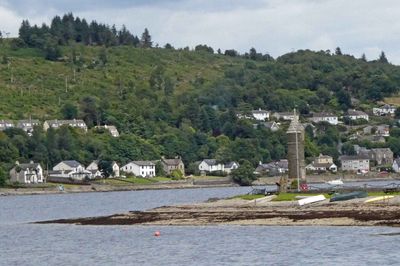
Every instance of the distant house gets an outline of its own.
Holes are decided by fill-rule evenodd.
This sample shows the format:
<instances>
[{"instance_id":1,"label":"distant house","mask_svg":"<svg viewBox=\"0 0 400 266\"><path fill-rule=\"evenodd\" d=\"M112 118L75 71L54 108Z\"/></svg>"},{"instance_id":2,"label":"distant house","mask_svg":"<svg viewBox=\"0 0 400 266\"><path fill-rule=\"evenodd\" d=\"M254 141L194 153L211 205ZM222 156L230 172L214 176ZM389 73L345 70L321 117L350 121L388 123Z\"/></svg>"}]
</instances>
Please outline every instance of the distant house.
<instances>
[{"instance_id":1,"label":"distant house","mask_svg":"<svg viewBox=\"0 0 400 266\"><path fill-rule=\"evenodd\" d=\"M386 104L382 106L377 108L373 108L373 114L379 116L385 116L389 115L390 116L394 116L396 109L397 108L388 104Z\"/></svg>"},{"instance_id":2,"label":"distant house","mask_svg":"<svg viewBox=\"0 0 400 266\"><path fill-rule=\"evenodd\" d=\"M21 128L22 129L30 135L32 134L34 126L39 126L40 122L39 120L31 119L27 120L19 120L17 123L17 128Z\"/></svg>"},{"instance_id":3,"label":"distant house","mask_svg":"<svg viewBox=\"0 0 400 266\"><path fill-rule=\"evenodd\" d=\"M332 125L337 125L338 123L338 118L337 116L330 113L314 113L312 117L310 120L315 123L323 122L327 122L331 124Z\"/></svg>"},{"instance_id":4,"label":"distant house","mask_svg":"<svg viewBox=\"0 0 400 266\"><path fill-rule=\"evenodd\" d=\"M103 177L103 175L99 168L98 163L100 162L97 160L95 160L86 167L86 170L91 172L91 177L94 178L98 178Z\"/></svg>"},{"instance_id":5,"label":"distant house","mask_svg":"<svg viewBox=\"0 0 400 266\"><path fill-rule=\"evenodd\" d=\"M240 165L239 164L239 163L232 161L231 162L225 163L224 168L224 172L227 172L225 173L230 174L233 170L238 169Z\"/></svg>"},{"instance_id":6,"label":"distant house","mask_svg":"<svg viewBox=\"0 0 400 266\"><path fill-rule=\"evenodd\" d=\"M347 117L351 120L364 119L368 121L369 121L369 115L362 111L356 110L352 109L354 110L349 109L351 110L348 110L346 117Z\"/></svg>"},{"instance_id":7,"label":"distant house","mask_svg":"<svg viewBox=\"0 0 400 266\"><path fill-rule=\"evenodd\" d=\"M11 169L9 173L10 175L10 181L13 182L17 182L27 184L43 183L44 181L43 169L39 163L35 163L31 161L30 163L26 163L20 164L17 161L15 166Z\"/></svg>"},{"instance_id":8,"label":"distant house","mask_svg":"<svg viewBox=\"0 0 400 266\"><path fill-rule=\"evenodd\" d=\"M214 159L204 159L199 165L199 170L202 172L209 172L222 171L222 173L225 169L224 168L224 164L219 163Z\"/></svg>"},{"instance_id":9,"label":"distant house","mask_svg":"<svg viewBox=\"0 0 400 266\"><path fill-rule=\"evenodd\" d=\"M347 156L345 155L339 157L339 161L340 161L342 166L341 167L342 171L348 171L360 173L367 173L369 170L369 157L364 155Z\"/></svg>"},{"instance_id":10,"label":"distant house","mask_svg":"<svg viewBox=\"0 0 400 266\"><path fill-rule=\"evenodd\" d=\"M397 173L399 173L400 171L400 158L396 158L393 162L392 167L393 171Z\"/></svg>"},{"instance_id":11,"label":"distant house","mask_svg":"<svg viewBox=\"0 0 400 266\"><path fill-rule=\"evenodd\" d=\"M389 125L381 124L383 125L371 126L367 126L364 128L363 129L363 133L366 134L373 134L378 136L389 137L390 135L390 129Z\"/></svg>"},{"instance_id":12,"label":"distant house","mask_svg":"<svg viewBox=\"0 0 400 266\"><path fill-rule=\"evenodd\" d=\"M10 128L15 127L14 123L12 121L8 120L0 120L0 131L2 131L8 128Z\"/></svg>"},{"instance_id":13,"label":"distant house","mask_svg":"<svg viewBox=\"0 0 400 266\"><path fill-rule=\"evenodd\" d=\"M173 171L178 170L184 175L185 173L185 167L183 162L180 157L177 157L173 159L167 159L164 157L161 158L161 163L163 167L164 172L168 175L170 175Z\"/></svg>"},{"instance_id":14,"label":"distant house","mask_svg":"<svg viewBox=\"0 0 400 266\"><path fill-rule=\"evenodd\" d=\"M270 112L263 110L260 108L261 109L251 111L252 115L255 120L262 121L269 120L270 114Z\"/></svg>"},{"instance_id":15,"label":"distant house","mask_svg":"<svg viewBox=\"0 0 400 266\"><path fill-rule=\"evenodd\" d=\"M113 161L112 164L113 173L113 177L120 177L120 168L118 164L116 163L118 162Z\"/></svg>"},{"instance_id":16,"label":"distant house","mask_svg":"<svg viewBox=\"0 0 400 266\"><path fill-rule=\"evenodd\" d=\"M93 178L93 173L90 171L85 169L85 167L80 163L74 160L66 160L68 161L63 161L54 166L51 172L49 172L49 176L52 177L68 178L76 180L81 180Z\"/></svg>"},{"instance_id":17,"label":"distant house","mask_svg":"<svg viewBox=\"0 0 400 266\"><path fill-rule=\"evenodd\" d=\"M264 122L260 125L266 126L265 127L273 132L275 132L279 130L280 128L279 124L273 121L271 122Z\"/></svg>"},{"instance_id":18,"label":"distant house","mask_svg":"<svg viewBox=\"0 0 400 266\"><path fill-rule=\"evenodd\" d=\"M271 115L276 118L278 120L292 121L293 120L295 116L293 112L276 112ZM299 115L296 115L297 118L299 118Z\"/></svg>"},{"instance_id":19,"label":"distant house","mask_svg":"<svg viewBox=\"0 0 400 266\"><path fill-rule=\"evenodd\" d=\"M255 168L255 173L259 175L264 175L273 176L280 175L284 174L288 172L288 160L284 159L281 160L272 162L264 164L260 162L260 163L256 169Z\"/></svg>"},{"instance_id":20,"label":"distant house","mask_svg":"<svg viewBox=\"0 0 400 266\"><path fill-rule=\"evenodd\" d=\"M85 131L86 132L87 131L87 127L86 123L82 120L78 119L74 119L72 120L46 120L43 125L44 130L46 131L50 128L54 128L56 129L64 125L71 126L69 127L79 128Z\"/></svg>"},{"instance_id":21,"label":"distant house","mask_svg":"<svg viewBox=\"0 0 400 266\"><path fill-rule=\"evenodd\" d=\"M94 128L102 128L108 130L113 137L119 137L119 133L116 127L112 125L106 125L102 126L97 126Z\"/></svg>"},{"instance_id":22,"label":"distant house","mask_svg":"<svg viewBox=\"0 0 400 266\"><path fill-rule=\"evenodd\" d=\"M155 163L151 161L132 161L127 164L123 166L120 170L126 173L130 173L138 177L153 177L156 175L155 170Z\"/></svg>"},{"instance_id":23,"label":"distant house","mask_svg":"<svg viewBox=\"0 0 400 266\"><path fill-rule=\"evenodd\" d=\"M330 156L320 154L318 157L316 157L312 163L306 166L306 170L316 172L327 172L325 171L337 172L337 167L333 162L333 158Z\"/></svg>"},{"instance_id":24,"label":"distant house","mask_svg":"<svg viewBox=\"0 0 400 266\"><path fill-rule=\"evenodd\" d=\"M375 161L377 165L392 165L393 163L393 153L390 148L376 148L370 150L370 160Z\"/></svg>"}]
</instances>

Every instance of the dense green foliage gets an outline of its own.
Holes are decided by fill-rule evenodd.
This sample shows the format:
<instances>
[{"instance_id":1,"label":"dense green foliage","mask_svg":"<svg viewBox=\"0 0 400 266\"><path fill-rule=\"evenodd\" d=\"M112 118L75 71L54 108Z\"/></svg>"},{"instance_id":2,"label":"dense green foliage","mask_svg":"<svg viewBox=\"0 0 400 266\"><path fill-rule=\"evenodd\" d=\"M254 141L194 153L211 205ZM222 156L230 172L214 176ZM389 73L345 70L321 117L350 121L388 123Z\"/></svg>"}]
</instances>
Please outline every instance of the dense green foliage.
<instances>
[{"instance_id":1,"label":"dense green foliage","mask_svg":"<svg viewBox=\"0 0 400 266\"><path fill-rule=\"evenodd\" d=\"M105 25L93 22L88 25L85 21L68 14L61 18L56 16L50 26L33 27L26 21L22 24L19 39L3 39L0 46L0 119L25 119L30 117L40 119L83 118L90 128L88 134L67 128L45 132L37 129L31 138L19 130L10 130L0 133L0 160L7 168L16 160L24 161L33 159L51 167L61 159L76 159L86 164L95 159L124 163L130 160L159 159L161 155L168 157L181 156L186 165L205 158L214 158L222 162L244 159L249 161L253 167L260 161L266 162L287 157L285 131L287 124L283 123L279 131L272 132L261 125L255 128L254 121L237 118L236 112L248 113L252 110L260 108L272 111L289 111L297 107L305 118L311 111L330 111L340 114L349 107L371 106L378 100L397 93L400 86L400 67L389 64L383 52L379 60L367 62L365 58L357 59L337 50L335 54L325 51L316 52L304 50L286 54L276 59L259 53L253 48L247 54L239 55L237 51L229 50L215 54L213 48L206 45L198 45L193 52L188 48L176 50L170 45L160 48L154 48L149 31L145 30L140 39L123 28L119 31ZM316 133L309 129L306 139L306 158L322 153L331 155L337 158L341 129L323 123L317 126ZM121 133L121 138L113 138L103 130L95 130L94 125L114 124ZM393 136L387 145L393 146L395 153L400 154L397 138ZM351 98L358 98L355 106Z\"/></svg>"},{"instance_id":2,"label":"dense green foliage","mask_svg":"<svg viewBox=\"0 0 400 266\"><path fill-rule=\"evenodd\" d=\"M254 169L252 165L249 161L245 160L243 160L238 168L233 170L231 174L233 181L234 181L239 184L244 186L248 186L252 184L253 181L257 179L254 173Z\"/></svg>"}]
</instances>

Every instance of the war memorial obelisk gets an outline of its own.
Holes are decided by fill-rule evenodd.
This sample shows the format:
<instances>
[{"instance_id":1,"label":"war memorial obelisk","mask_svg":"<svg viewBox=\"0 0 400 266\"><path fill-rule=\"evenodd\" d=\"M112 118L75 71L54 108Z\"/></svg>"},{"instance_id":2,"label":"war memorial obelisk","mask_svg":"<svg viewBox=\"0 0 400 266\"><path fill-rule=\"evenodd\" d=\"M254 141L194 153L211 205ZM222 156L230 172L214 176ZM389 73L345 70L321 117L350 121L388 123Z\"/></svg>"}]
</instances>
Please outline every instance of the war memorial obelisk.
<instances>
[{"instance_id":1,"label":"war memorial obelisk","mask_svg":"<svg viewBox=\"0 0 400 266\"><path fill-rule=\"evenodd\" d=\"M304 128L300 122L299 123L299 118L297 114L295 109L294 111L294 117L289 126L287 131L288 143L288 152L287 159L288 157L289 179L289 183L297 179L297 189L300 190L300 184L305 182L306 175L305 174L304 144L305 132Z\"/></svg>"}]
</instances>

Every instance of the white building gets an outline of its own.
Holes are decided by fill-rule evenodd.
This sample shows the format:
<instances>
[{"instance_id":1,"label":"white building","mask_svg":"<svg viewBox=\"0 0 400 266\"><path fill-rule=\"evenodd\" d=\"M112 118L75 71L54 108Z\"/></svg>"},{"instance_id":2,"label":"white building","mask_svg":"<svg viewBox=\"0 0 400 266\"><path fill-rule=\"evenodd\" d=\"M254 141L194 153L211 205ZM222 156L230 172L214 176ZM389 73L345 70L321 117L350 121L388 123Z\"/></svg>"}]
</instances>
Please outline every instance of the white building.
<instances>
[{"instance_id":1,"label":"white building","mask_svg":"<svg viewBox=\"0 0 400 266\"><path fill-rule=\"evenodd\" d=\"M400 171L400 158L398 158L394 160L392 166L393 171L397 173L399 173Z\"/></svg>"},{"instance_id":2,"label":"white building","mask_svg":"<svg viewBox=\"0 0 400 266\"><path fill-rule=\"evenodd\" d=\"M156 175L155 170L155 163L154 163L150 161L132 161L122 167L121 168L120 170L126 173L130 173L138 177L153 177Z\"/></svg>"},{"instance_id":3,"label":"white building","mask_svg":"<svg viewBox=\"0 0 400 266\"><path fill-rule=\"evenodd\" d=\"M370 161L368 156L362 155L357 155L355 156L340 156L339 159L340 163L341 161L341 165L342 171L349 171L361 173L365 173L369 171L369 163Z\"/></svg>"},{"instance_id":4,"label":"white building","mask_svg":"<svg viewBox=\"0 0 400 266\"><path fill-rule=\"evenodd\" d=\"M229 174L234 170L239 168L239 163L235 162L236 161L232 161L230 162L225 164L224 167L224 171L228 174Z\"/></svg>"},{"instance_id":5,"label":"white building","mask_svg":"<svg viewBox=\"0 0 400 266\"><path fill-rule=\"evenodd\" d=\"M368 122L369 120L369 116L365 112L356 110L348 110L348 112L347 117L352 120L363 119L367 120Z\"/></svg>"},{"instance_id":6,"label":"white building","mask_svg":"<svg viewBox=\"0 0 400 266\"><path fill-rule=\"evenodd\" d=\"M43 183L44 181L43 169L39 163L33 163L32 161L29 163L23 164L19 164L17 161L16 164L10 171L10 181L13 182L17 182L25 184L28 184Z\"/></svg>"},{"instance_id":7,"label":"white building","mask_svg":"<svg viewBox=\"0 0 400 266\"><path fill-rule=\"evenodd\" d=\"M63 161L59 163L55 166L53 167L53 171L49 172L49 176L65 178L68 178L76 180L83 180L87 178L92 178L96 177L92 171L86 170L84 166L80 163L74 160L66 160L68 161Z\"/></svg>"},{"instance_id":8,"label":"white building","mask_svg":"<svg viewBox=\"0 0 400 266\"><path fill-rule=\"evenodd\" d=\"M119 137L119 133L116 127L112 125L105 125L103 126L97 126L94 128L103 128L109 131L112 136L115 137Z\"/></svg>"},{"instance_id":9,"label":"white building","mask_svg":"<svg viewBox=\"0 0 400 266\"><path fill-rule=\"evenodd\" d=\"M388 104L386 104L382 106L377 108L373 108L373 114L376 115L380 116L389 115L394 115L396 110L396 107L392 106Z\"/></svg>"},{"instance_id":10,"label":"white building","mask_svg":"<svg viewBox=\"0 0 400 266\"><path fill-rule=\"evenodd\" d=\"M295 117L294 113L292 112L277 112L273 114L272 115L272 116L279 120L292 121ZM297 119L299 119L299 115L296 115Z\"/></svg>"},{"instance_id":11,"label":"white building","mask_svg":"<svg viewBox=\"0 0 400 266\"><path fill-rule=\"evenodd\" d=\"M338 123L338 117L330 113L314 113L312 118L311 119L312 122L316 123L323 122L327 122L331 124L332 125L337 125Z\"/></svg>"},{"instance_id":12,"label":"white building","mask_svg":"<svg viewBox=\"0 0 400 266\"><path fill-rule=\"evenodd\" d=\"M253 116L255 120L262 121L269 120L270 114L268 111L262 110L261 108L257 110L253 110L252 112L252 116Z\"/></svg>"},{"instance_id":13,"label":"white building","mask_svg":"<svg viewBox=\"0 0 400 266\"><path fill-rule=\"evenodd\" d=\"M91 171L94 177L96 177L100 176L104 177L104 173L101 172L99 168L99 162L100 161L96 160L94 161L86 167L86 170ZM120 169L118 164L114 161L111 162L112 171L113 171L111 175L107 177L119 177L120 175Z\"/></svg>"},{"instance_id":14,"label":"white building","mask_svg":"<svg viewBox=\"0 0 400 266\"><path fill-rule=\"evenodd\" d=\"M225 164L217 163L218 162L214 159L204 159L199 165L199 170L201 171L208 172L223 171L225 170L224 165Z\"/></svg>"},{"instance_id":15,"label":"white building","mask_svg":"<svg viewBox=\"0 0 400 266\"><path fill-rule=\"evenodd\" d=\"M87 127L86 123L82 120L78 119L74 119L72 120L46 120L43 125L44 130L46 131L50 128L52 128L56 129L64 125L71 126L69 127L79 128L85 131L86 132L87 131Z\"/></svg>"},{"instance_id":16,"label":"white building","mask_svg":"<svg viewBox=\"0 0 400 266\"><path fill-rule=\"evenodd\" d=\"M0 120L0 131L2 131L8 128L10 128L14 127L14 123L12 121L8 120Z\"/></svg>"}]
</instances>

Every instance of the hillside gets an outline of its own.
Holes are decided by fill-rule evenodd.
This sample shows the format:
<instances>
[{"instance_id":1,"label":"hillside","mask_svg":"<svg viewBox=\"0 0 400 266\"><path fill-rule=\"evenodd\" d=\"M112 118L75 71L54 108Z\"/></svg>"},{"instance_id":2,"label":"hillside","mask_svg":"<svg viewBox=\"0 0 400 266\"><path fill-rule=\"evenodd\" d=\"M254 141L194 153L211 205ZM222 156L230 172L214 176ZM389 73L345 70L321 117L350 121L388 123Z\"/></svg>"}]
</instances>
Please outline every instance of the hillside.
<instances>
[{"instance_id":1,"label":"hillside","mask_svg":"<svg viewBox=\"0 0 400 266\"><path fill-rule=\"evenodd\" d=\"M46 60L42 50L28 47L16 47L11 39L4 39L0 45L0 118L17 120L31 117L43 120L79 117L84 119L90 128L96 125L115 124L122 135L118 140L92 129L86 135L71 129L62 129L66 132L55 132L51 144L48 133L41 132L32 139L17 131L1 133L0 145L3 149L0 158L6 167L18 159L23 161L34 159L50 165L61 159L76 159L86 163L98 158L124 162L136 159L156 159L162 155L171 156L180 155L187 164L206 158L216 158L222 161L246 159L256 165L259 161L286 158L286 140L283 127L276 133L261 127L255 129L251 121L237 119L235 112L246 112L260 108L272 111L289 111L297 107L304 116L314 111L330 111L340 115L349 108L357 107L368 111L378 101L398 93L400 85L400 67L376 61L369 62L346 55L334 55L328 52L299 51L281 56L275 60L271 58L252 58L245 56L228 56L202 51L190 51L186 49L142 48L121 45L112 47L88 46L77 43L61 46L62 57L55 61ZM332 139L327 141L315 136L307 140L306 156L316 156L320 151L337 157L338 129L331 129Z\"/></svg>"}]
</instances>

